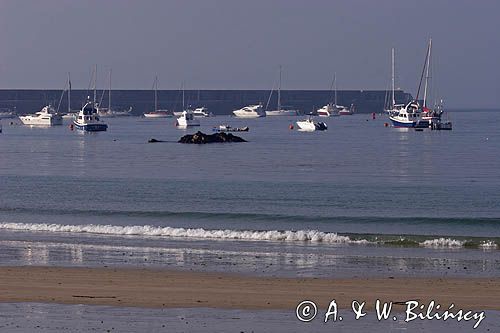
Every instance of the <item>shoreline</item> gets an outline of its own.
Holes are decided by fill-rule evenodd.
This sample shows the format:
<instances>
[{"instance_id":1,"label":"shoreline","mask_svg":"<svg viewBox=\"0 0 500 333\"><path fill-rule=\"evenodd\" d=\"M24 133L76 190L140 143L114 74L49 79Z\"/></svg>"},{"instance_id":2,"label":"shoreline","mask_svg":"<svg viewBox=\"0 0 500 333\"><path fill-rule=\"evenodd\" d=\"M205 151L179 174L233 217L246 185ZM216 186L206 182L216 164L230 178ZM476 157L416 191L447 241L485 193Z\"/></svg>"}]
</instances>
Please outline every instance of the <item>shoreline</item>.
<instances>
[{"instance_id":1,"label":"shoreline","mask_svg":"<svg viewBox=\"0 0 500 333\"><path fill-rule=\"evenodd\" d=\"M190 271L135 268L89 268L26 266L0 267L0 303L29 302L69 304L103 305L122 307L161 308L208 308L254 310L274 310L293 309L303 300L312 300L325 310L331 300L335 299L340 308L349 308L353 300L367 301L367 308L372 308L377 298L385 302L404 302L408 300L417 300L421 303L428 303L432 300L445 306L454 303L456 308L487 310L500 310L500 278L394 277L378 278L297 278L261 277L223 273L213 273ZM402 311L403 305L395 304L395 310Z\"/></svg>"}]
</instances>

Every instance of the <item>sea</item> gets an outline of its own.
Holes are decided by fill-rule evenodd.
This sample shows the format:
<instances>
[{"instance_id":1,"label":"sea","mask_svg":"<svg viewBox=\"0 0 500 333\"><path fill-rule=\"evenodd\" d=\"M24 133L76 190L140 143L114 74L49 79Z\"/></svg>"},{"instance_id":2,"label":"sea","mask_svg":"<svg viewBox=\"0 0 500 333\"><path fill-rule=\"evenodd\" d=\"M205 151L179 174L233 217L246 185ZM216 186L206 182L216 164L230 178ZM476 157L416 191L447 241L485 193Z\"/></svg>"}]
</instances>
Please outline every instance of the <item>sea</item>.
<instances>
[{"instance_id":1,"label":"sea","mask_svg":"<svg viewBox=\"0 0 500 333\"><path fill-rule=\"evenodd\" d=\"M257 119L240 119L228 116L202 118L200 128L177 129L173 118L149 119L136 117L108 118L108 132L84 133L70 129L68 125L46 128L25 127L15 120L2 120L3 131L0 135L0 265L142 267L223 272L268 276L304 277L431 276L500 277L500 130L500 111L476 110L459 110L446 113L453 124L452 132L391 128L386 115L359 114L320 119L328 124L328 130L321 132L301 132L292 127L298 117L269 117ZM249 132L234 133L249 142L194 145L176 143L181 136L199 131L209 133L218 124L250 127ZM148 143L151 137L162 142Z\"/></svg>"}]
</instances>

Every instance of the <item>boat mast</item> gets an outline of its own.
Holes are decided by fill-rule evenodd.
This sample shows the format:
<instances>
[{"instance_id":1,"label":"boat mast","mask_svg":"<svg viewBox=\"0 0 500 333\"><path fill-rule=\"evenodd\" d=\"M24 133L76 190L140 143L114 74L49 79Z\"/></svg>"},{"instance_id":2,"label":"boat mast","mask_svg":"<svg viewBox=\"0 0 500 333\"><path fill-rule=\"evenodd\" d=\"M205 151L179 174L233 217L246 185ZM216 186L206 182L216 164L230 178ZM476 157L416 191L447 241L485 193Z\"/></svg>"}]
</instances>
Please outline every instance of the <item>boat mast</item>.
<instances>
[{"instance_id":1,"label":"boat mast","mask_svg":"<svg viewBox=\"0 0 500 333\"><path fill-rule=\"evenodd\" d=\"M108 112L111 112L111 92L112 76L112 70L110 67L109 74L109 83L108 100Z\"/></svg>"},{"instance_id":2,"label":"boat mast","mask_svg":"<svg viewBox=\"0 0 500 333\"><path fill-rule=\"evenodd\" d=\"M278 96L278 111L281 111L281 93L282 75L282 67L280 64L279 69L279 79Z\"/></svg>"},{"instance_id":3,"label":"boat mast","mask_svg":"<svg viewBox=\"0 0 500 333\"><path fill-rule=\"evenodd\" d=\"M157 104L158 100L157 95L158 79L158 76L155 76L154 87L155 87L154 102L154 111L156 112L158 109L157 105L158 103Z\"/></svg>"},{"instance_id":4,"label":"boat mast","mask_svg":"<svg viewBox=\"0 0 500 333\"><path fill-rule=\"evenodd\" d=\"M68 113L71 113L71 85L70 72L68 72Z\"/></svg>"},{"instance_id":5,"label":"boat mast","mask_svg":"<svg viewBox=\"0 0 500 333\"><path fill-rule=\"evenodd\" d=\"M334 74L334 97L335 109L337 106L337 91L336 76L336 71Z\"/></svg>"},{"instance_id":6,"label":"boat mast","mask_svg":"<svg viewBox=\"0 0 500 333\"><path fill-rule=\"evenodd\" d=\"M184 82L182 82L182 102L183 112L185 109L185 93Z\"/></svg>"},{"instance_id":7,"label":"boat mast","mask_svg":"<svg viewBox=\"0 0 500 333\"><path fill-rule=\"evenodd\" d=\"M97 64L95 64L94 67L94 74L93 91L93 105L95 109L96 103L96 88L97 72Z\"/></svg>"},{"instance_id":8,"label":"boat mast","mask_svg":"<svg viewBox=\"0 0 500 333\"><path fill-rule=\"evenodd\" d=\"M426 70L426 74L425 81L424 90L423 107L426 107L427 96L428 86L429 75L430 65L431 50L432 44L432 39L430 39L429 42L427 57Z\"/></svg>"},{"instance_id":9,"label":"boat mast","mask_svg":"<svg viewBox=\"0 0 500 333\"><path fill-rule=\"evenodd\" d=\"M422 67L422 71L420 81L418 86L417 93L415 100L418 102L418 98L420 93L422 82L424 78L424 73L425 75L428 59L430 52L430 48L431 44L429 42L429 44L426 55L423 68Z\"/></svg>"},{"instance_id":10,"label":"boat mast","mask_svg":"<svg viewBox=\"0 0 500 333\"><path fill-rule=\"evenodd\" d=\"M394 105L396 104L395 99L395 51L393 47L392 49L392 74L391 78L392 84L392 98L391 103L392 101L391 109L394 109Z\"/></svg>"}]
</instances>

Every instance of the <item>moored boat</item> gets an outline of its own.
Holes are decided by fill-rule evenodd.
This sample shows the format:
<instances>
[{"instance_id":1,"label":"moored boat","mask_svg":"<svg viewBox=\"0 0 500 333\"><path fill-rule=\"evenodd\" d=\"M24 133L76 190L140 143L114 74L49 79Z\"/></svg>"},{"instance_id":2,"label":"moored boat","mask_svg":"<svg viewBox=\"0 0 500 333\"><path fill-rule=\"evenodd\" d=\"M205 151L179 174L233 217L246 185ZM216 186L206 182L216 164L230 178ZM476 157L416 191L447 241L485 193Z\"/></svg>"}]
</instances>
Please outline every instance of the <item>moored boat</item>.
<instances>
[{"instance_id":1,"label":"moored boat","mask_svg":"<svg viewBox=\"0 0 500 333\"><path fill-rule=\"evenodd\" d=\"M232 127L228 125L220 125L218 126L213 128L213 131L218 132L245 132L249 131L249 127L248 126L240 127Z\"/></svg>"},{"instance_id":2,"label":"moored boat","mask_svg":"<svg viewBox=\"0 0 500 333\"><path fill-rule=\"evenodd\" d=\"M258 104L256 105L250 105L237 110L234 110L233 113L236 117L243 118L256 118L263 117L267 116L263 109L262 104Z\"/></svg>"},{"instance_id":3,"label":"moored boat","mask_svg":"<svg viewBox=\"0 0 500 333\"><path fill-rule=\"evenodd\" d=\"M176 125L177 127L182 128L190 127L195 126L200 126L200 124L199 120L195 118L192 112L188 110L184 111L183 111L181 116L177 118Z\"/></svg>"},{"instance_id":4,"label":"moored boat","mask_svg":"<svg viewBox=\"0 0 500 333\"><path fill-rule=\"evenodd\" d=\"M23 116L19 116L21 121L24 125L37 126L47 126L62 125L62 115L58 114L53 106L49 104L41 109L42 110L34 114Z\"/></svg>"},{"instance_id":5,"label":"moored boat","mask_svg":"<svg viewBox=\"0 0 500 333\"><path fill-rule=\"evenodd\" d=\"M323 122L315 122L312 117L309 117L309 118L302 120L296 122L299 131L317 131L315 130L322 131L327 130L328 128L327 124Z\"/></svg>"},{"instance_id":6,"label":"moored boat","mask_svg":"<svg viewBox=\"0 0 500 333\"><path fill-rule=\"evenodd\" d=\"M108 125L101 121L97 113L97 110L93 101L88 100L74 119L73 124L76 129L81 130L86 132L90 132L107 131Z\"/></svg>"}]
</instances>

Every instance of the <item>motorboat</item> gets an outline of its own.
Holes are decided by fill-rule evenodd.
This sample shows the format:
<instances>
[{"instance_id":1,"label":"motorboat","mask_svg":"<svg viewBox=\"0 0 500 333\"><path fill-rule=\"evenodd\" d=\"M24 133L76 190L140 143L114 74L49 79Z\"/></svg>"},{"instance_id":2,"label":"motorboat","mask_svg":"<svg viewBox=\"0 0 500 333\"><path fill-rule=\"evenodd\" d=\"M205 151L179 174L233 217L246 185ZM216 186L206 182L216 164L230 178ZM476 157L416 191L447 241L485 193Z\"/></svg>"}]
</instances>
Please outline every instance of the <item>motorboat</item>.
<instances>
[{"instance_id":1,"label":"motorboat","mask_svg":"<svg viewBox=\"0 0 500 333\"><path fill-rule=\"evenodd\" d=\"M334 104L333 103L329 103L324 106L316 111L318 116L322 117L326 117L339 116L338 111Z\"/></svg>"},{"instance_id":2,"label":"motorboat","mask_svg":"<svg viewBox=\"0 0 500 333\"><path fill-rule=\"evenodd\" d=\"M194 126L200 126L200 124L199 120L195 118L193 112L186 110L187 111L183 111L181 116L177 118L176 125L177 127L184 128Z\"/></svg>"},{"instance_id":3,"label":"motorboat","mask_svg":"<svg viewBox=\"0 0 500 333\"><path fill-rule=\"evenodd\" d=\"M207 111L209 110L205 107L199 107L197 108L196 108L192 111L194 116L195 117L199 118L204 117L212 117L215 115L212 113Z\"/></svg>"},{"instance_id":4,"label":"motorboat","mask_svg":"<svg viewBox=\"0 0 500 333\"><path fill-rule=\"evenodd\" d=\"M59 114L57 112L53 106L49 104L41 109L42 110L34 114L23 116L19 116L20 120L24 125L37 126L47 126L62 125L62 116Z\"/></svg>"},{"instance_id":5,"label":"motorboat","mask_svg":"<svg viewBox=\"0 0 500 333\"><path fill-rule=\"evenodd\" d=\"M213 128L213 131L218 132L245 132L249 131L249 127L248 126L240 127L232 127L228 125L223 125L225 124L221 125L220 125Z\"/></svg>"},{"instance_id":6,"label":"motorboat","mask_svg":"<svg viewBox=\"0 0 500 333\"><path fill-rule=\"evenodd\" d=\"M167 110L155 110L157 111L153 111L146 113L142 114L147 118L164 118L173 117L173 113L172 113Z\"/></svg>"},{"instance_id":7,"label":"motorboat","mask_svg":"<svg viewBox=\"0 0 500 333\"><path fill-rule=\"evenodd\" d=\"M352 105L348 108L344 106L337 105L338 114L341 116L346 115L353 115L354 113L354 104L350 104Z\"/></svg>"},{"instance_id":8,"label":"motorboat","mask_svg":"<svg viewBox=\"0 0 500 333\"><path fill-rule=\"evenodd\" d=\"M234 110L233 113L236 117L243 118L256 118L263 117L267 116L263 109L262 104L258 104L256 105L249 105L237 110Z\"/></svg>"},{"instance_id":9,"label":"motorboat","mask_svg":"<svg viewBox=\"0 0 500 333\"><path fill-rule=\"evenodd\" d=\"M309 118L302 120L296 122L299 131L317 131L315 130L322 131L327 130L327 124L323 122L315 122L312 117L309 117Z\"/></svg>"},{"instance_id":10,"label":"motorboat","mask_svg":"<svg viewBox=\"0 0 500 333\"><path fill-rule=\"evenodd\" d=\"M100 120L97 110L93 101L88 100L74 119L73 124L76 129L88 132L107 131L108 125Z\"/></svg>"}]
</instances>

